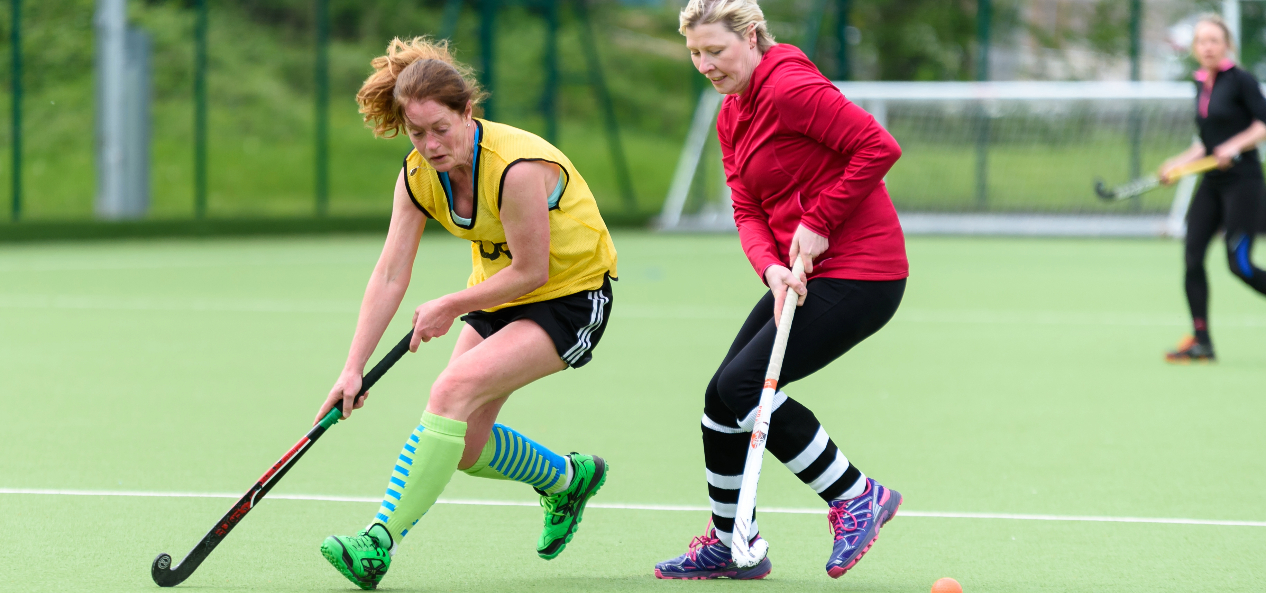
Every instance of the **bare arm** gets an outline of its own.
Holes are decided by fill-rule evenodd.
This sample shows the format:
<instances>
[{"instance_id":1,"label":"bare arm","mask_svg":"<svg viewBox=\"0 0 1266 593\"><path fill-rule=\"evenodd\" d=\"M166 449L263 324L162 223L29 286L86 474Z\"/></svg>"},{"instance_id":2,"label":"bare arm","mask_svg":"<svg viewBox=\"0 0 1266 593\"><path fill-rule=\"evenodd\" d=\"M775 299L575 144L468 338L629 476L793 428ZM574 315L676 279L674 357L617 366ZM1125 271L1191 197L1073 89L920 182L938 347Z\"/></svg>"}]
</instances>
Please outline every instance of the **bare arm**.
<instances>
[{"instance_id":1,"label":"bare arm","mask_svg":"<svg viewBox=\"0 0 1266 593\"><path fill-rule=\"evenodd\" d=\"M541 287L548 281L550 237L548 197L555 186L561 173L557 167L549 163L528 161L516 164L510 168L505 177L500 214L512 258L511 264L477 285L425 303L418 307L414 316L415 335L410 349L416 350L418 343L446 334L454 319L459 315L508 303Z\"/></svg>"},{"instance_id":2,"label":"bare arm","mask_svg":"<svg viewBox=\"0 0 1266 593\"><path fill-rule=\"evenodd\" d=\"M364 402L352 402L359 391L365 366L399 306L408 287L420 237L425 226L425 215L412 203L406 188L403 168L395 186L391 221L384 247L367 285L347 360L338 380L316 416L317 422L330 410L339 399L343 400L343 417L347 418L353 409L361 407Z\"/></svg>"},{"instance_id":3,"label":"bare arm","mask_svg":"<svg viewBox=\"0 0 1266 593\"><path fill-rule=\"evenodd\" d=\"M1165 161L1157 171L1158 175L1164 183L1170 183L1174 180L1168 178L1168 172L1172 169L1197 160L1206 156L1206 151L1205 147L1199 139L1193 141L1192 145L1184 151Z\"/></svg>"}]
</instances>

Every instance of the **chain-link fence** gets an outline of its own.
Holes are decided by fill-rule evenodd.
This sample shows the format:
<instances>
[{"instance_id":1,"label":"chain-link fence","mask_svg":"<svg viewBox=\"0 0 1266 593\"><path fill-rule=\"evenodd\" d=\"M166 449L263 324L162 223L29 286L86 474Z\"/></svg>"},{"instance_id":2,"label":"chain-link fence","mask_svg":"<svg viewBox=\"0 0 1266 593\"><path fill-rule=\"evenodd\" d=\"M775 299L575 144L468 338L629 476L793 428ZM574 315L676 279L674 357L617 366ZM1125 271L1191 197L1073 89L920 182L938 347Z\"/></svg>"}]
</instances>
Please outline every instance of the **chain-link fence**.
<instances>
[{"instance_id":1,"label":"chain-link fence","mask_svg":"<svg viewBox=\"0 0 1266 593\"><path fill-rule=\"evenodd\" d=\"M685 51L666 39L673 33L671 5L625 7L616 1L544 0L185 0L9 0L0 20L10 46L0 76L6 83L0 102L14 110L0 130L0 186L6 190L4 222L39 222L129 218L156 220L386 216L401 160L411 148L406 138L376 139L363 123L353 96L392 37L430 36L451 38L458 59L475 67L492 94L487 116L533 131L560 145L580 167L610 217L636 219L655 208L666 180L630 173L668 168L693 104L676 90L693 82Z\"/></svg>"},{"instance_id":2,"label":"chain-link fence","mask_svg":"<svg viewBox=\"0 0 1266 593\"><path fill-rule=\"evenodd\" d=\"M375 139L364 126L352 99L370 64L393 36L431 35L452 38L458 59L473 65L492 91L491 118L535 132L560 145L585 175L607 217L643 220L662 205L704 80L693 70L676 27L679 0L7 0L0 21L9 52L0 62L1 104L11 109L0 128L0 194L7 198L0 224L130 218L158 220L385 217L391 206L390 192L408 141ZM876 80L1074 79L1175 79L1185 75L1182 27L1202 11L1221 8L1222 0L973 0L965 2L934 0L791 0L762 3L778 41L799 45L833 79ZM1266 1L1242 0L1243 56L1250 67L1263 60ZM894 106L890 119L894 134L909 147L922 146L936 116ZM976 190L928 181L946 192L926 203L971 203ZM1005 150L991 174L995 195L1010 195ZM102 8L112 3L123 8L110 36ZM935 160L937 141L905 158ZM1143 166L1150 168L1159 153L1146 152ZM103 92L101 72L117 85Z\"/></svg>"}]
</instances>

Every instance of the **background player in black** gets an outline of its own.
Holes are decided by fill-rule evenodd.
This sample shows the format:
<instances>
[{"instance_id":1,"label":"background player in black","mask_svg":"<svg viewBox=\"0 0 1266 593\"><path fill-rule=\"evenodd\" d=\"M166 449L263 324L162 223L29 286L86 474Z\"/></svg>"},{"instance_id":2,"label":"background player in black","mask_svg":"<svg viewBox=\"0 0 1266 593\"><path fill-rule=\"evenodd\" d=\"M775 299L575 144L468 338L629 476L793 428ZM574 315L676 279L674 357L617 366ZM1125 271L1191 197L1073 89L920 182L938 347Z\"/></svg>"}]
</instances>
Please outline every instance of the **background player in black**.
<instances>
[{"instance_id":1,"label":"background player in black","mask_svg":"<svg viewBox=\"0 0 1266 593\"><path fill-rule=\"evenodd\" d=\"M1208 247L1218 229L1224 228L1229 267L1235 275L1260 293L1266 294L1266 271L1252 265L1250 257L1255 232L1266 210L1266 186L1256 145L1266 138L1266 104L1258 81L1229 58L1232 41L1226 24L1214 14L1202 18L1196 25L1192 54L1201 66L1194 75L1198 91L1196 120L1200 137L1188 150L1166 161L1159 171L1163 181L1172 182L1167 174L1172 168L1211 154L1218 159L1219 170L1206 174L1198 187L1188 212L1185 245L1185 288L1193 320L1194 334L1165 356L1167 361L1177 363L1215 360L1208 324L1208 284L1204 263Z\"/></svg>"}]
</instances>

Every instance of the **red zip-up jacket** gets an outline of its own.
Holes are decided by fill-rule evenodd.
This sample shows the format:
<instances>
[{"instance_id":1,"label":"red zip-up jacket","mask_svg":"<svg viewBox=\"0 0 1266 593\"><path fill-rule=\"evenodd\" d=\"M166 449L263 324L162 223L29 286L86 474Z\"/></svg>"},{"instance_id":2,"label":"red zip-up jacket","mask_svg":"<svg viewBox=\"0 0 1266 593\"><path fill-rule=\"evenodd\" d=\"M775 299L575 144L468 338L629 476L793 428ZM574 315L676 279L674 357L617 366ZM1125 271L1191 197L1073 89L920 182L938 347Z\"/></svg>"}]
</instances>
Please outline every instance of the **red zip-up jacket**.
<instances>
[{"instance_id":1,"label":"red zip-up jacket","mask_svg":"<svg viewBox=\"0 0 1266 593\"><path fill-rule=\"evenodd\" d=\"M863 280L896 280L909 276L902 229L882 179L902 154L894 138L862 109L849 101L797 47L779 43L765 53L744 93L725 97L717 124L727 182L732 192L735 219L744 251L763 282L766 269L773 264L787 266L790 241L799 224L829 239L829 248L815 260L811 277Z\"/></svg>"}]
</instances>

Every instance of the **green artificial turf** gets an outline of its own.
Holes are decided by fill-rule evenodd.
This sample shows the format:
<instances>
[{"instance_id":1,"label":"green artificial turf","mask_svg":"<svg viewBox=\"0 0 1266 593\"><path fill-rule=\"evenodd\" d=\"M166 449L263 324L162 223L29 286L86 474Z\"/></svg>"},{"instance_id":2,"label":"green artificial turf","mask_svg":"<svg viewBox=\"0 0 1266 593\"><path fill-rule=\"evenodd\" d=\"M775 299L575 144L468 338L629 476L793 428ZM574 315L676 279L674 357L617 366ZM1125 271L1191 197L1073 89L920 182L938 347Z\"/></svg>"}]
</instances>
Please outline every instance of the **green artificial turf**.
<instances>
[{"instance_id":1,"label":"green artificial turf","mask_svg":"<svg viewBox=\"0 0 1266 593\"><path fill-rule=\"evenodd\" d=\"M905 494L903 511L1179 518L1266 522L1263 415L1266 411L1266 301L1231 278L1217 249L1211 256L1212 327L1221 362L1212 366L1166 367L1160 355L1187 331L1179 246L1173 242L911 238L912 274L903 306L888 327L822 372L787 389L815 411L847 456L869 475ZM343 362L363 287L381 246L381 237L311 238L0 245L0 409L0 488L240 494L305 432ZM679 554L706 523L707 512L590 508L576 538L558 559L545 563L535 555L539 508L440 504L406 538L382 588L400 591L927 591L938 577L953 576L969 591L1261 591L1266 583L1266 527L897 517L864 561L837 582L822 570L832 540L823 515L761 513L762 532L772 543L773 574L760 583L664 582L652 578L653 562ZM741 255L736 235L677 236L622 232L615 236L621 264L612 321L591 365L532 384L510 399L500 420L556 450L599 453L613 471L595 504L706 506L698 428L703 387L762 286ZM0 591L152 591L148 563L162 550L180 559L232 504L231 499L0 494ZM352 587L322 560L317 548L326 534L357 532L373 516L377 503L269 499L251 513L182 587L202 590L347 591ZM366 407L332 429L272 492L372 499L382 495L393 460L424 408L427 388L450 354L451 335L406 356L373 391ZM433 232L424 238L409 294L379 353L406 330L412 306L464 286L469 267L467 244ZM821 501L770 457L760 488L765 508L821 508ZM535 503L528 486L456 475L444 495L448 499Z\"/></svg>"}]
</instances>

